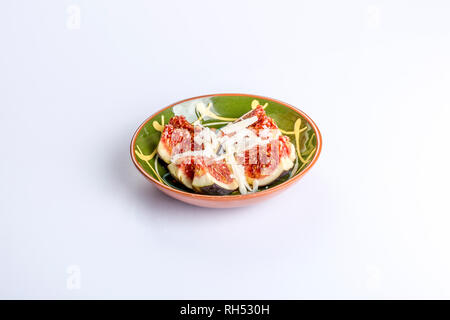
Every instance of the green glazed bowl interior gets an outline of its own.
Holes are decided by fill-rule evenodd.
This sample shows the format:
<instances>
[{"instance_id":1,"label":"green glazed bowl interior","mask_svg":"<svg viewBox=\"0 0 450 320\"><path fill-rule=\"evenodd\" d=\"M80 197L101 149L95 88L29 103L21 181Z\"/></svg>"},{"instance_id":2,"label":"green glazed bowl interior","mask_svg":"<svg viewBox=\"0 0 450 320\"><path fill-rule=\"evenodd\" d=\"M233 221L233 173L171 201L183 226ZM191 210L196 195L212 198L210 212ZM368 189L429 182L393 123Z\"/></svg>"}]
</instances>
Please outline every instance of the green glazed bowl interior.
<instances>
[{"instance_id":1,"label":"green glazed bowl interior","mask_svg":"<svg viewBox=\"0 0 450 320\"><path fill-rule=\"evenodd\" d=\"M188 193L196 193L174 179L169 172L165 164L159 157L156 151L163 127L174 115L183 115L191 123L200 123L204 126L212 128L220 128L240 117L259 104L264 107L267 115L274 119L283 134L288 136L296 148L296 164L289 174L278 179L270 185L260 188L257 192L272 188L300 174L314 162L320 151L320 134L311 119L296 109L282 102L268 98L259 96L242 94L218 94L198 97L181 101L158 112L146 120L138 129L132 141L131 150L134 162L140 171L160 183L174 189ZM226 198L235 195L240 195L237 190Z\"/></svg>"}]
</instances>

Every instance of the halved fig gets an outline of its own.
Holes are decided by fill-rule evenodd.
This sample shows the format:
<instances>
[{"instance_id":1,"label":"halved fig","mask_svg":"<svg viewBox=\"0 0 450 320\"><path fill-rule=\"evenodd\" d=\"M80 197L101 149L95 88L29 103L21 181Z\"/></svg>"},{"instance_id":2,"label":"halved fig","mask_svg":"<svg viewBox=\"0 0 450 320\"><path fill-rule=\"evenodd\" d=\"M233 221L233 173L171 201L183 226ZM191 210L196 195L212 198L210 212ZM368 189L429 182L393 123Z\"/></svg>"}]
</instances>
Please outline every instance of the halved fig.
<instances>
[{"instance_id":1,"label":"halved fig","mask_svg":"<svg viewBox=\"0 0 450 320\"><path fill-rule=\"evenodd\" d=\"M193 150L194 126L187 121L184 116L173 116L167 125L165 125L158 145L157 151L159 156L167 163L171 163L171 158L173 154L177 154Z\"/></svg>"},{"instance_id":2,"label":"halved fig","mask_svg":"<svg viewBox=\"0 0 450 320\"><path fill-rule=\"evenodd\" d=\"M257 107L250 112L246 114L242 117L242 119L246 119L251 117L256 116L258 120L253 124L249 127L251 128L260 129L278 129L278 127L275 123L273 119L266 114L264 108L260 105L257 106Z\"/></svg>"},{"instance_id":3,"label":"halved fig","mask_svg":"<svg viewBox=\"0 0 450 320\"><path fill-rule=\"evenodd\" d=\"M168 169L172 176L178 181L190 189L193 188L192 184L194 176L195 168L194 161L193 157L187 157L176 162L173 162L168 165Z\"/></svg>"},{"instance_id":4,"label":"halved fig","mask_svg":"<svg viewBox=\"0 0 450 320\"><path fill-rule=\"evenodd\" d=\"M231 193L238 188L238 184L233 176L230 168L226 163L224 159L220 160L209 158L195 158L195 171L192 186L195 191L202 193L212 195L225 195Z\"/></svg>"},{"instance_id":5,"label":"halved fig","mask_svg":"<svg viewBox=\"0 0 450 320\"><path fill-rule=\"evenodd\" d=\"M164 128L157 149L158 154L167 164L171 163L174 156L186 153L188 154L194 151L198 152L203 151L212 155L216 153L218 148L218 143L215 132L214 130L200 126L194 126L186 120L184 116L174 116Z\"/></svg>"},{"instance_id":6,"label":"halved fig","mask_svg":"<svg viewBox=\"0 0 450 320\"><path fill-rule=\"evenodd\" d=\"M277 126L272 118L266 115L264 108L260 104L256 108L245 114L242 117L220 129L218 136L223 140L224 137L233 137L240 136L239 139L241 139L241 136L246 135L252 134L264 140L269 139L276 139L281 136L281 132Z\"/></svg>"},{"instance_id":7,"label":"halved fig","mask_svg":"<svg viewBox=\"0 0 450 320\"><path fill-rule=\"evenodd\" d=\"M286 174L293 168L295 159L295 149L292 143L289 142L289 138L286 136L281 136L265 145L257 147L251 150L247 150L244 157L240 157L239 161L244 165L247 182L251 185L257 184L259 187L267 185Z\"/></svg>"}]
</instances>

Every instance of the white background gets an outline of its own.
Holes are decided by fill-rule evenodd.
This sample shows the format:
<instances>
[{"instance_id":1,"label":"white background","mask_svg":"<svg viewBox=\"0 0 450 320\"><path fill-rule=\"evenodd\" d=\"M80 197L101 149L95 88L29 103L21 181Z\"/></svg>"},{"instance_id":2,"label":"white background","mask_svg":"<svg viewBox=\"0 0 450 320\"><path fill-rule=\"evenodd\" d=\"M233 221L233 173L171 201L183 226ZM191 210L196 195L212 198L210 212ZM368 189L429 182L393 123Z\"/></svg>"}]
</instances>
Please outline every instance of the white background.
<instances>
[{"instance_id":1,"label":"white background","mask_svg":"<svg viewBox=\"0 0 450 320\"><path fill-rule=\"evenodd\" d=\"M0 9L0 298L276 298L450 298L449 118L450 114L450 6L448 1L118 1L103 0L37 1L3 0ZM129 142L136 128L149 115L173 102L199 94L235 92L259 94L279 99L299 107L315 120L323 134L324 148L318 163L301 181L277 197L253 207L221 210L192 207L162 195L134 168L129 155ZM76 10L80 10L79 26Z\"/></svg>"}]
</instances>

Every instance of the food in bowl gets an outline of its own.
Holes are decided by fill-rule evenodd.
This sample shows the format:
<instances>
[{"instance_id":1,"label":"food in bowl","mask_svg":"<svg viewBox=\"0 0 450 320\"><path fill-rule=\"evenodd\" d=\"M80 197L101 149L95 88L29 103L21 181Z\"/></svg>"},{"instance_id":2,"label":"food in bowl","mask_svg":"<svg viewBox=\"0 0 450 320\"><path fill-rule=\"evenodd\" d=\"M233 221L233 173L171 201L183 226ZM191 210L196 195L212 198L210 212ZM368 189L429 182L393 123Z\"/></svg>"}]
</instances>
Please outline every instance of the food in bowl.
<instances>
[{"instance_id":1,"label":"food in bowl","mask_svg":"<svg viewBox=\"0 0 450 320\"><path fill-rule=\"evenodd\" d=\"M178 182L197 193L209 195L228 195L234 192L244 194L256 192L260 187L267 186L289 173L294 168L296 159L296 151L288 136L283 134L273 119L267 115L262 105L258 104L251 111L244 114L236 120L217 129L206 127L197 121L191 123L182 115L173 116L163 128L157 148L158 155L166 164L169 172Z\"/></svg>"}]
</instances>

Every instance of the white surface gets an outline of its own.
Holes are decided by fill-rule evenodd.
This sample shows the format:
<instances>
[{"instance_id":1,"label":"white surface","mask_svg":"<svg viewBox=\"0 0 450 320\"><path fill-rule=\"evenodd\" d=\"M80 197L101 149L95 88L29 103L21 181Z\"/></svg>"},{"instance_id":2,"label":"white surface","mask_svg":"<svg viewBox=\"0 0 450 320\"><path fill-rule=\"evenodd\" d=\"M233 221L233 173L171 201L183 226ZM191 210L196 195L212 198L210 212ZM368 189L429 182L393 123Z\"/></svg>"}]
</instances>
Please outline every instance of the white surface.
<instances>
[{"instance_id":1,"label":"white surface","mask_svg":"<svg viewBox=\"0 0 450 320\"><path fill-rule=\"evenodd\" d=\"M2 148L0 186L0 298L450 298L449 166L450 66L450 6L448 1L226 1L97 1L19 1L7 0L0 3L0 144ZM243 92L270 96L298 106L315 120L324 135L324 151L316 166L300 182L276 198L254 207L229 210L200 209L170 199L157 191L131 164L128 147L132 135L139 124L154 111L181 99L214 92ZM77 7L81 18L78 30L76 20Z\"/></svg>"}]
</instances>

